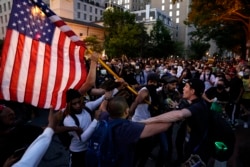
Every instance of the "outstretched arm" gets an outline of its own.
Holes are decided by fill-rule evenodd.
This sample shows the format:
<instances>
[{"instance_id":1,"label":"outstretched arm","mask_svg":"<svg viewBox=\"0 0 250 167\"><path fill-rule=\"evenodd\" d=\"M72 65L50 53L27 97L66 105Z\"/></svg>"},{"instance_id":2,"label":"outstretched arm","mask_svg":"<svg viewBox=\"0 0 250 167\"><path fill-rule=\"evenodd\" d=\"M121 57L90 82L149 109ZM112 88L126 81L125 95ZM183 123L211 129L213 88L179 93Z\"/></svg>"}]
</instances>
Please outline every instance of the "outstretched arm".
<instances>
[{"instance_id":1,"label":"outstretched arm","mask_svg":"<svg viewBox=\"0 0 250 167\"><path fill-rule=\"evenodd\" d=\"M94 52L90 58L91 60L90 68L88 74L88 75L84 84L83 84L79 90L79 92L83 95L92 87L95 85L96 77L96 67L98 62L99 54L95 53Z\"/></svg>"},{"instance_id":2,"label":"outstretched arm","mask_svg":"<svg viewBox=\"0 0 250 167\"><path fill-rule=\"evenodd\" d=\"M153 117L150 118L142 121L140 121L147 124L156 123L172 123L177 121L182 120L186 118L191 116L191 112L187 109L183 108L185 109L170 111L172 112L167 112L163 114Z\"/></svg>"},{"instance_id":3,"label":"outstretched arm","mask_svg":"<svg viewBox=\"0 0 250 167\"><path fill-rule=\"evenodd\" d=\"M52 108L50 110L48 119L49 123L47 127L43 132L43 133L36 138L28 148L25 152L21 159L16 163L13 165L11 166L15 167L34 166L38 166L42 158L46 152L52 140L53 135L57 125L62 117L62 112L60 111L54 114L54 112Z\"/></svg>"}]
</instances>

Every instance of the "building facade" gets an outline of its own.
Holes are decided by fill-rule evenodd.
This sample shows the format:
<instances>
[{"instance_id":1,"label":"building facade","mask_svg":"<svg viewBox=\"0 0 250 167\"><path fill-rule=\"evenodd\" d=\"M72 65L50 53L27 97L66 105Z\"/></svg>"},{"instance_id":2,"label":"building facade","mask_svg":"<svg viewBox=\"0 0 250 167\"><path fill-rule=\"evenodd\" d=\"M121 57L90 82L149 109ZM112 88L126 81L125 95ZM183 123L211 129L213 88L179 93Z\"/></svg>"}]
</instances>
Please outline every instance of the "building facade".
<instances>
[{"instance_id":1,"label":"building facade","mask_svg":"<svg viewBox=\"0 0 250 167\"><path fill-rule=\"evenodd\" d=\"M105 0L97 0L93 1L81 0L44 0L44 2L50 6L50 9L63 19L80 38L80 39L84 39L88 36L95 35L99 40L103 41L104 39L104 31L102 26L93 23L94 21L99 20L102 16L104 9ZM0 0L0 40L4 40L12 6L12 0Z\"/></svg>"},{"instance_id":2,"label":"building facade","mask_svg":"<svg viewBox=\"0 0 250 167\"><path fill-rule=\"evenodd\" d=\"M189 6L191 2L191 0L187 0L179 2L177 2L174 4L172 4L172 0L160 0L154 1L156 0L151 0L151 5L153 8L157 8L165 12L171 17L173 22L176 23L176 27L177 31L176 38L177 40L183 42L185 47L187 48L190 44L190 38L188 34L196 29L192 28L194 27L190 27L184 24L184 22L187 17L190 10Z\"/></svg>"},{"instance_id":3,"label":"building facade","mask_svg":"<svg viewBox=\"0 0 250 167\"><path fill-rule=\"evenodd\" d=\"M172 39L174 39L176 38L177 30L175 25L169 16L164 12L156 8L150 8L150 5L146 5L146 9L144 10L139 10L130 12L133 13L136 15L136 21L139 22L144 23L144 24L147 29L147 33L150 34L151 31L157 20L161 20L168 29L169 29Z\"/></svg>"}]
</instances>

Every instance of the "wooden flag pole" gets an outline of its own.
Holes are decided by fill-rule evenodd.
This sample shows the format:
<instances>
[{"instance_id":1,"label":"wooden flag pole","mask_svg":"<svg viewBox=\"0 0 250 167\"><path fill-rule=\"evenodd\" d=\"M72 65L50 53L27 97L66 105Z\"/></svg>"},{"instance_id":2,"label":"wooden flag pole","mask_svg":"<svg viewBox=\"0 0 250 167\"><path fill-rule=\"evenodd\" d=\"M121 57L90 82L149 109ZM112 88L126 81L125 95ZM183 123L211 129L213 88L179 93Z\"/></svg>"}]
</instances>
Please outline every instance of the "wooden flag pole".
<instances>
[{"instance_id":1,"label":"wooden flag pole","mask_svg":"<svg viewBox=\"0 0 250 167\"><path fill-rule=\"evenodd\" d=\"M116 78L114 79L119 79L120 77L113 71L112 70L104 61L99 58L98 57L98 62L112 75ZM132 87L127 84L126 88L132 92L133 94L137 96L138 94ZM91 54L93 54L93 51L89 49L88 48L88 52ZM150 101L146 100L144 100L147 104L151 104ZM159 109L155 106L154 107L155 109Z\"/></svg>"}]
</instances>

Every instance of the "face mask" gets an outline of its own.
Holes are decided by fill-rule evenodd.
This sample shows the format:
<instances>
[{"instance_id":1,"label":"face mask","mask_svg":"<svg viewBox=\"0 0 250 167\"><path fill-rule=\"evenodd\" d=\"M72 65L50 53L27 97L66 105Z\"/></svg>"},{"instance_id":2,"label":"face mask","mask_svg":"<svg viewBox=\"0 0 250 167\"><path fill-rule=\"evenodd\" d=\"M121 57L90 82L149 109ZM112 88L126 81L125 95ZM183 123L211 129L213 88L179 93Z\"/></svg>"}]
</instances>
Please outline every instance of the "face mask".
<instances>
[{"instance_id":1,"label":"face mask","mask_svg":"<svg viewBox=\"0 0 250 167\"><path fill-rule=\"evenodd\" d=\"M107 71L104 69L103 69L100 71L102 75L107 75Z\"/></svg>"},{"instance_id":2,"label":"face mask","mask_svg":"<svg viewBox=\"0 0 250 167\"><path fill-rule=\"evenodd\" d=\"M218 90L223 90L224 89L224 85L218 84L217 87Z\"/></svg>"}]
</instances>

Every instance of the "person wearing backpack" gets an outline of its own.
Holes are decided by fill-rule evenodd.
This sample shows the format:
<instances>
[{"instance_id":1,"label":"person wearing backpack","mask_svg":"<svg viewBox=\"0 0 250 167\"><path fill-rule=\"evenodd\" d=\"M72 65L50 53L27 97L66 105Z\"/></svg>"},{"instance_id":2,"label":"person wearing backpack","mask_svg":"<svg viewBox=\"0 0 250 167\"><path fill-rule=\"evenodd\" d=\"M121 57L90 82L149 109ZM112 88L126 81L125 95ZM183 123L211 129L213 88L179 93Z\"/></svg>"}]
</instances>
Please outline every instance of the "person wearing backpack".
<instances>
[{"instance_id":1,"label":"person wearing backpack","mask_svg":"<svg viewBox=\"0 0 250 167\"><path fill-rule=\"evenodd\" d=\"M63 121L63 125L67 127L76 127L76 126L82 129L82 131L70 131L68 132L72 137L69 147L70 152L71 156L71 167L80 167L84 166L84 163L83 158L87 149L88 140L94 131L97 124L99 115L100 113L98 112L94 113L94 117L92 121L91 115L92 114L88 112L86 108L90 109L89 110L94 112L94 110L98 108L99 104L100 105L104 98L104 96L101 97L94 101L86 102L88 103L84 104L83 105L82 96L78 90L70 89L66 92L66 98L67 104L66 108L64 112L66 112L66 116Z\"/></svg>"},{"instance_id":2,"label":"person wearing backpack","mask_svg":"<svg viewBox=\"0 0 250 167\"><path fill-rule=\"evenodd\" d=\"M129 114L129 107L127 102L125 98L120 96L116 96L110 99L105 99L103 103L103 107L107 110L109 117L105 120L109 126L113 127L110 134L107 136L112 136L107 140L102 140L107 142L103 142L99 139L100 143L95 137L104 135L100 132L107 132L105 126L102 126L103 129L96 129L89 141L91 143L86 153L85 162L86 160L86 166L91 167L130 167L134 166L136 144L140 139L147 138L165 131L171 126L171 123L154 123L146 125L145 124L128 120ZM106 113L104 110L102 113ZM101 120L98 122L102 122ZM112 140L112 142L109 141Z\"/></svg>"},{"instance_id":3,"label":"person wearing backpack","mask_svg":"<svg viewBox=\"0 0 250 167\"><path fill-rule=\"evenodd\" d=\"M183 98L187 99L190 104L190 106L184 108L179 110L175 110L168 112L162 114L158 116L152 117L146 120L140 121L148 125L158 123L172 123L181 120L186 120L186 135L184 145L184 159L181 161L183 162L187 161L192 155L196 155L200 157L199 162L201 164L206 164L210 157L210 151L207 145L207 135L209 127L209 111L204 100L202 99L202 95L204 91L205 86L202 80L196 79L190 79L185 85L183 89Z\"/></svg>"}]
</instances>

